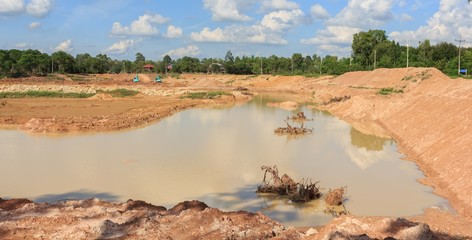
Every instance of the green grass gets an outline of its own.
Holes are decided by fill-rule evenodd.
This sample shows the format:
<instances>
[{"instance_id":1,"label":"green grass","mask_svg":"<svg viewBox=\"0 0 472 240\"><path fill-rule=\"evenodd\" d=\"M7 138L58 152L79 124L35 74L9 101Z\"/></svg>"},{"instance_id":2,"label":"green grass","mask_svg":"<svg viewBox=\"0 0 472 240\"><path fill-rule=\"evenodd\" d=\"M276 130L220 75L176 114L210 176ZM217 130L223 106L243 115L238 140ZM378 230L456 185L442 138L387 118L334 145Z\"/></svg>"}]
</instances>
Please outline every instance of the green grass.
<instances>
[{"instance_id":1,"label":"green grass","mask_svg":"<svg viewBox=\"0 0 472 240\"><path fill-rule=\"evenodd\" d=\"M383 88L378 91L378 94L383 95L389 95L393 93L403 93L403 90L401 89L387 88Z\"/></svg>"},{"instance_id":2,"label":"green grass","mask_svg":"<svg viewBox=\"0 0 472 240\"><path fill-rule=\"evenodd\" d=\"M97 94L95 93L71 93L56 91L29 91L25 92L0 92L0 98L88 98ZM97 93L105 93L118 98L128 97L137 95L140 92L126 89L114 89L116 90L104 91L97 91Z\"/></svg>"},{"instance_id":3,"label":"green grass","mask_svg":"<svg viewBox=\"0 0 472 240\"><path fill-rule=\"evenodd\" d=\"M48 98L87 98L92 96L96 94L82 93L67 93L55 91L28 91L26 92L0 92L0 98L39 98L43 97Z\"/></svg>"},{"instance_id":4,"label":"green grass","mask_svg":"<svg viewBox=\"0 0 472 240\"><path fill-rule=\"evenodd\" d=\"M198 92L188 93L180 98L200 99L213 99L218 98L224 95L229 95L229 94L223 91L214 91L210 92Z\"/></svg>"},{"instance_id":5,"label":"green grass","mask_svg":"<svg viewBox=\"0 0 472 240\"><path fill-rule=\"evenodd\" d=\"M108 94L114 97L122 98L125 97L129 97L137 95L139 92L139 91L124 89L115 89L113 90L105 91L101 90L97 90L97 93L103 93Z\"/></svg>"}]
</instances>

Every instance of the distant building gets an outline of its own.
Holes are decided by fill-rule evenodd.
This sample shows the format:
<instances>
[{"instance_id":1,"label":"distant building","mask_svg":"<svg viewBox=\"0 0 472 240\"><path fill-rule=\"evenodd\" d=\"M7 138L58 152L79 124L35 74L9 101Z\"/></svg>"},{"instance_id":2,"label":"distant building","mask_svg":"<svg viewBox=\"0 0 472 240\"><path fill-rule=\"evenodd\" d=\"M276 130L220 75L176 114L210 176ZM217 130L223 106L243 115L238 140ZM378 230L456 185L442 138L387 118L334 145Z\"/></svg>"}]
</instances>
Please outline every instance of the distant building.
<instances>
[{"instance_id":1,"label":"distant building","mask_svg":"<svg viewBox=\"0 0 472 240\"><path fill-rule=\"evenodd\" d=\"M150 64L147 64L142 67L142 68L146 70L147 71L153 71L154 69L154 65Z\"/></svg>"}]
</instances>

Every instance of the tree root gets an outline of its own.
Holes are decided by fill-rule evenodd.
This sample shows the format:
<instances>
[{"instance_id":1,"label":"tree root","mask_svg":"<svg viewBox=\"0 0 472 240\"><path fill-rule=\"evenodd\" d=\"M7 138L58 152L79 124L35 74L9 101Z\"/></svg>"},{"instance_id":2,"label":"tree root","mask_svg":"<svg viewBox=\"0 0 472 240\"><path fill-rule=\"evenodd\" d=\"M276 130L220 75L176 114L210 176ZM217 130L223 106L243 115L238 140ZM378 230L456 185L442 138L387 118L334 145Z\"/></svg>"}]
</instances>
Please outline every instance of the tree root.
<instances>
[{"instance_id":1,"label":"tree root","mask_svg":"<svg viewBox=\"0 0 472 240\"><path fill-rule=\"evenodd\" d=\"M281 195L288 195L291 200L295 202L306 202L315 199L320 198L321 194L318 187L315 185L319 182L313 183L309 180L303 180L297 184L289 175L285 174L281 177L279 177L278 170L276 165L273 166L262 166L261 168L264 172L264 176L262 185L257 188L257 193L273 193ZM267 177L267 173L270 173L271 177L269 180Z\"/></svg>"},{"instance_id":2,"label":"tree root","mask_svg":"<svg viewBox=\"0 0 472 240\"><path fill-rule=\"evenodd\" d=\"M333 205L338 206L343 204L344 196L343 196L347 191L347 186L336 189L332 190L331 190L328 192L325 198L325 202L330 205Z\"/></svg>"}]
</instances>

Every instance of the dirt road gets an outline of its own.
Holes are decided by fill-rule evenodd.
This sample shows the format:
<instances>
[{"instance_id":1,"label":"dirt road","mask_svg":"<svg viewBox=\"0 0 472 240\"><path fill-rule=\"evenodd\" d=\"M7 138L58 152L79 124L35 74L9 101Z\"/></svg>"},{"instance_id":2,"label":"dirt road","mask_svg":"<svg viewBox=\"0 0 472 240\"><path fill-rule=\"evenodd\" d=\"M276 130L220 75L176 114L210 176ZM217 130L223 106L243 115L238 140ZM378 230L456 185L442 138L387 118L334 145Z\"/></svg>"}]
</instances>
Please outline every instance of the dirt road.
<instances>
[{"instance_id":1,"label":"dirt road","mask_svg":"<svg viewBox=\"0 0 472 240\"><path fill-rule=\"evenodd\" d=\"M472 152L470 148L472 144L472 80L451 79L435 69L423 68L406 68L402 69L379 69L372 72L355 72L336 77L307 78L300 76L293 77L273 76L242 76L185 74L175 78L165 78L163 84L148 83L144 82L135 84L129 82L129 76L113 75L90 76L89 80L79 83L72 81L41 81L37 79L7 80L0 81L0 91L23 91L27 89L72 89L76 91L92 91L103 88L124 88L137 90L142 93L135 97L119 99L104 96L81 100L73 99L0 99L0 123L5 127L22 129L27 131L53 133L119 130L143 126L182 110L190 108L234 103L247 100L239 91L233 92L236 87L248 88L253 93L267 92L288 95L295 101L315 101L319 108L328 111L351 124L362 132L384 136L391 136L396 140L407 159L416 162L426 176L421 182L433 186L436 193L449 199L457 214L429 208L425 214L404 221L387 218L370 218L349 216L337 219L321 229L282 229L274 235L290 237L322 239L328 236L358 236L366 233L369 237L382 238L389 236L387 229L398 229L391 236L405 238L402 232L415 232L420 236L453 237L472 238L472 199L469 195L472 191ZM52 231L65 222L54 223L54 219L63 217L56 211L62 211L62 206L46 206L28 203L15 210L0 210L0 238L19 238L41 233L14 224L16 220L26 225L50 227ZM216 100L185 100L178 98L183 92L223 90L235 94ZM132 229L128 235L119 235L137 238L135 231L144 231L131 221L119 221L115 218L101 218L94 231L100 226L121 231L124 224ZM243 234L244 221L220 212L208 216L209 219L229 219L232 233ZM167 219L163 213L154 215L183 227L182 219L206 218L191 211ZM82 217L79 222L76 218L87 214L89 208L93 208L96 204L88 203L87 207L77 208L77 212L69 212L70 221L79 224L89 224ZM104 203L111 213L120 212L124 205ZM219 236L203 231L198 233L196 224L192 237ZM149 221L137 217L150 214L148 210L136 211L136 222ZM150 228L157 232L160 226L164 227L162 222L156 221ZM43 215L33 215L37 208L42 210ZM250 235L224 235L236 238ZM51 232L44 231L45 236L53 236ZM214 231L222 234L222 230L215 227ZM278 224L272 223L271 228L275 229ZM426 223L426 226L409 221ZM385 95L379 94L380 89Z\"/></svg>"}]
</instances>

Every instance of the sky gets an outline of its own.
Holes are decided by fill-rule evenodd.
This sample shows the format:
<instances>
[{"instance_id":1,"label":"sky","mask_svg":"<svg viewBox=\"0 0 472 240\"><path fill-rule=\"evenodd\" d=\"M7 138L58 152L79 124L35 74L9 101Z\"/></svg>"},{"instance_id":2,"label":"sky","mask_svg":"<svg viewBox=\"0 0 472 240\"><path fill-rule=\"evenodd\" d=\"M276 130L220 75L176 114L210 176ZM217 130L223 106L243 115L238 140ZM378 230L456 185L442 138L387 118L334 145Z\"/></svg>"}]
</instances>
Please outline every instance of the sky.
<instances>
[{"instance_id":1,"label":"sky","mask_svg":"<svg viewBox=\"0 0 472 240\"><path fill-rule=\"evenodd\" d=\"M37 49L48 54L62 50L74 55L88 53L92 55L105 54L114 59L125 59L134 60L137 52L142 53L149 60L161 60L166 54L175 59L185 56L201 58L224 58L228 49L236 56L261 56L268 57L272 55L289 57L294 53L301 53L305 55L333 55L343 57L351 55L352 34L373 29L385 30L390 40L394 40L403 45L417 46L419 42L428 39L433 43L448 42L458 45L457 40L465 40L461 46L472 46L472 3L464 0L310 0L133 0L0 0L0 49Z\"/></svg>"}]
</instances>

